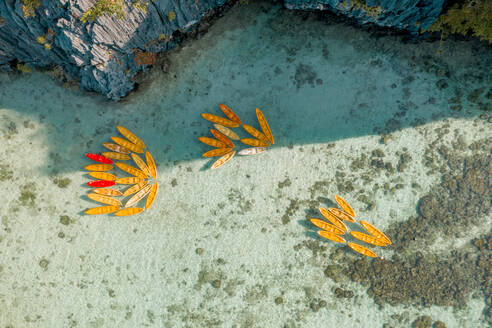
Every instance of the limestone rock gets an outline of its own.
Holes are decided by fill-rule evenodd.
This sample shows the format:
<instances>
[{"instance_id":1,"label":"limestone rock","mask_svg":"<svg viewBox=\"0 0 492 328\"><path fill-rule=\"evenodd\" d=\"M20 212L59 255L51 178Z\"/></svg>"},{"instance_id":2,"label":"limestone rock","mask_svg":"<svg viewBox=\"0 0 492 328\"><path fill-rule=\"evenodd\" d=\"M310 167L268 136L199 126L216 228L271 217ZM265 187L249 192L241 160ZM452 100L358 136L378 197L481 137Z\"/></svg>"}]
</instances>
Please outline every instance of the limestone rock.
<instances>
[{"instance_id":1,"label":"limestone rock","mask_svg":"<svg viewBox=\"0 0 492 328\"><path fill-rule=\"evenodd\" d=\"M285 6L290 9L313 10L327 10L356 19L360 24L369 23L374 23L380 26L391 27L417 34L420 28L425 29L429 27L436 19L440 13L445 0L284 0Z\"/></svg>"},{"instance_id":2,"label":"limestone rock","mask_svg":"<svg viewBox=\"0 0 492 328\"><path fill-rule=\"evenodd\" d=\"M178 41L172 34L179 30L183 32L189 31L211 10L223 4L225 0L196 0L189 1L167 0L79 0L75 1L61 0L17 0L15 1L0 1L0 67L5 71L9 71L8 64L15 61L34 67L60 66L85 89L102 93L113 99L118 99L130 91L134 85L132 78L137 72L145 69L148 65L139 65L134 61L137 54L162 52L175 46ZM118 7L116 12L107 11L95 16L93 20L84 21L83 15L96 5L106 3Z\"/></svg>"}]
</instances>

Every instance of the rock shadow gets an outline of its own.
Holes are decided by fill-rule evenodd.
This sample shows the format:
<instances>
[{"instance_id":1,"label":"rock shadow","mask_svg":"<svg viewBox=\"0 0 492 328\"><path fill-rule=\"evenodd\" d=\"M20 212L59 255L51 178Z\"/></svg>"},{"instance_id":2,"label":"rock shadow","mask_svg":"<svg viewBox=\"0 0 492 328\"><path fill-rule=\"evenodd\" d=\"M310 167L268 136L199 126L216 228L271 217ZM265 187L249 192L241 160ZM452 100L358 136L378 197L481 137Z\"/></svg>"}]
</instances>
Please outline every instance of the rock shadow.
<instances>
[{"instance_id":1,"label":"rock shadow","mask_svg":"<svg viewBox=\"0 0 492 328\"><path fill-rule=\"evenodd\" d=\"M165 56L166 73L159 72L159 66L148 72L148 84L120 102L110 102L95 94L65 89L40 72L21 77L3 75L0 79L0 107L8 111L1 114L4 139L15 136L15 130L26 121L35 125L33 132L26 140L42 137L49 150L42 174L53 175L80 170L86 162L83 153L105 151L101 144L117 133L115 125L126 126L147 143L160 169L201 158L201 154L210 149L196 140L198 136L206 136L212 124L202 118L199 113L208 112L221 115L218 103L228 104L245 123L258 127L254 109L261 107L276 138L275 147L288 147L295 144L332 143L344 139L375 135L384 139L394 132L451 117L476 118L491 106L492 91L489 86L492 79L492 71L483 68L492 67L492 51L476 40L465 43L449 41L440 46L438 42L405 43L400 36L375 34L346 24L329 17L284 10L277 4L255 2L247 6L236 5L210 27L206 34L194 40L187 40L176 50L169 51ZM239 127L237 132L246 137L246 133Z\"/></svg>"}]
</instances>

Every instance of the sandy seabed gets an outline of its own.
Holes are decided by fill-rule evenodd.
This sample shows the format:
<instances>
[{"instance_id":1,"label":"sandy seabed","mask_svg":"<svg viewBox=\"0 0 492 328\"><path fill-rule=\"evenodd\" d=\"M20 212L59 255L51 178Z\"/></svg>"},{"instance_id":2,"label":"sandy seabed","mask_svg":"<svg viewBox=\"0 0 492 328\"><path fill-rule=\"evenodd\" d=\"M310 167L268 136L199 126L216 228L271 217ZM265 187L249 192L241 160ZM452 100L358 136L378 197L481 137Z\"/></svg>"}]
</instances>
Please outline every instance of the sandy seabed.
<instances>
[{"instance_id":1,"label":"sandy seabed","mask_svg":"<svg viewBox=\"0 0 492 328\"><path fill-rule=\"evenodd\" d=\"M407 327L425 315L450 327L485 327L487 311L484 284L465 284L459 305L425 305L413 291L387 290L376 299L369 290L374 279L355 281L350 271L361 257L342 245L320 239L306 218L320 215L316 208L332 206L335 193L347 199L358 215L385 231L394 231L402 223L419 216L418 207L423 197L444 189L442 177L462 175L452 164L472 157L491 162L492 124L483 108L490 104L492 51L484 43L455 41L403 43L399 37L378 35L328 19L320 20L309 14L287 11L277 6L259 3L234 7L197 40L187 42L166 56L166 73L157 67L149 72L145 84L119 103L108 102L99 95L68 89L41 72L0 75L0 187L3 203L0 209L0 327L321 327ZM133 217L83 216L84 209L97 205L86 198L88 177L82 168L89 163L83 153L104 151L101 144L117 133L115 125L124 125L144 140L157 162L160 191L151 211ZM263 109L277 143L260 156L236 157L218 170L207 170L212 162L200 156L210 148L197 141L198 136L208 136L211 125L200 117L201 112L220 114L218 103L228 104L246 124L257 126L255 107ZM393 247L373 249L392 266L395 256L404 260L417 252L450 260L458 252L472 253L475 237L490 242L480 256L490 256L491 206L486 197L470 226L449 227L430 223L424 237L414 228L411 242L391 233ZM456 267L457 274L466 277L483 271ZM326 268L335 265L341 272L335 276ZM402 293L397 302L391 293ZM424 288L440 290L439 284Z\"/></svg>"}]
</instances>

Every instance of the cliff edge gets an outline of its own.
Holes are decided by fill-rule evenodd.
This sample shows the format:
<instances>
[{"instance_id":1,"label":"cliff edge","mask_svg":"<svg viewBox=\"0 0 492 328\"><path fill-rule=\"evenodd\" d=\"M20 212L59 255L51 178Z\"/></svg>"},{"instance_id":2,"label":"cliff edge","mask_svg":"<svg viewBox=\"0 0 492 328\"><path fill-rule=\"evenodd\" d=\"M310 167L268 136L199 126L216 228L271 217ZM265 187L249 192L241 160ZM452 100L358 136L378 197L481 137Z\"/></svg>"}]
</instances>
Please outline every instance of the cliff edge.
<instances>
[{"instance_id":1,"label":"cliff edge","mask_svg":"<svg viewBox=\"0 0 492 328\"><path fill-rule=\"evenodd\" d=\"M2 0L0 4L0 70L8 71L15 67L21 70L29 70L29 67L47 67L56 69L71 80L76 81L84 89L104 94L109 98L116 100L126 95L134 86L132 79L138 72L155 63L157 53L165 51L176 46L179 42L179 35L197 28L199 22L225 4L226 0L60 0ZM362 23L370 22L383 26L393 27L415 33L421 28L425 28L434 22L441 10L443 0L350 0L343 2L339 0L284 0L285 8L308 10L327 10L353 18Z\"/></svg>"}]
</instances>

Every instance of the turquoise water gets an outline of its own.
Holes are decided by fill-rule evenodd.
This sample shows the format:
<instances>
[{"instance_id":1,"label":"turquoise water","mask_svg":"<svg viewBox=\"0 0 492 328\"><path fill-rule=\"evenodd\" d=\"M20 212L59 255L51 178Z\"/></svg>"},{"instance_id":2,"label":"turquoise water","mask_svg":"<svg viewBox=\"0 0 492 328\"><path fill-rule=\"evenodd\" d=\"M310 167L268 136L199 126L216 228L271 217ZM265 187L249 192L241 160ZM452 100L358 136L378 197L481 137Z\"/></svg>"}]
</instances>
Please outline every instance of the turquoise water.
<instances>
[{"instance_id":1,"label":"turquoise water","mask_svg":"<svg viewBox=\"0 0 492 328\"><path fill-rule=\"evenodd\" d=\"M0 210L0 327L321 327L409 327L425 315L450 327L487 327L486 281L491 246L491 124L483 108L490 105L492 52L484 43L459 41L406 43L400 37L379 35L337 22L258 3L234 7L198 40L187 41L146 75L137 90L119 103L109 102L97 95L62 86L45 73L0 74L0 185L4 202ZM117 134L116 125L124 125L140 137L147 145L158 165L160 192L150 212L123 218L108 215L85 216L82 211L96 205L85 197L87 177L82 167L90 163L82 154L104 151L101 144ZM262 108L276 139L275 145L259 156L236 157L218 170L208 170L213 161L200 156L210 148L197 141L198 136L209 136L210 124L199 115L204 112L220 115L219 102L229 105L246 124L256 126L255 107ZM362 217L389 235L394 245L372 249L385 260L366 260L343 245L320 239L306 218L319 216L318 207L334 206L334 194L342 195Z\"/></svg>"}]
</instances>

